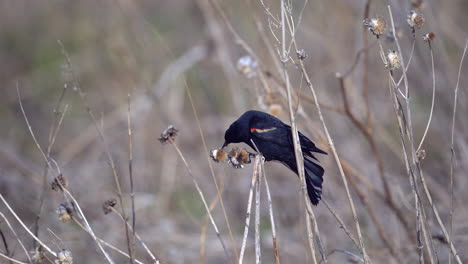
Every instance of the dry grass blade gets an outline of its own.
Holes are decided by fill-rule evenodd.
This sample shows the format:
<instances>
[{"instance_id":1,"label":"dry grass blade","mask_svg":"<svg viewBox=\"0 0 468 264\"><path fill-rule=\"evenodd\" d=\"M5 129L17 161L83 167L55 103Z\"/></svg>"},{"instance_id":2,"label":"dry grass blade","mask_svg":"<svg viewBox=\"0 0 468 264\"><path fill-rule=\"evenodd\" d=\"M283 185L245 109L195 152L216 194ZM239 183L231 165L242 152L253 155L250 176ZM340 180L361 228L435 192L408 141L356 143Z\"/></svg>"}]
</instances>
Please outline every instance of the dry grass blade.
<instances>
[{"instance_id":1,"label":"dry grass blade","mask_svg":"<svg viewBox=\"0 0 468 264\"><path fill-rule=\"evenodd\" d=\"M131 202L132 218L132 227L131 225L133 231L131 241L131 246L129 252L130 258L130 262L134 264L135 244L135 225L136 221L135 202L134 182L133 179L133 150L132 137L131 114L131 99L129 93L128 98L128 109L127 114L128 136L128 145L129 149L128 158L128 167L129 171L130 189ZM127 224L127 221L124 222Z\"/></svg>"},{"instance_id":2,"label":"dry grass blade","mask_svg":"<svg viewBox=\"0 0 468 264\"><path fill-rule=\"evenodd\" d=\"M0 257L2 257L11 262L21 264L27 264L27 263L19 261L8 256L0 252Z\"/></svg>"}]
</instances>

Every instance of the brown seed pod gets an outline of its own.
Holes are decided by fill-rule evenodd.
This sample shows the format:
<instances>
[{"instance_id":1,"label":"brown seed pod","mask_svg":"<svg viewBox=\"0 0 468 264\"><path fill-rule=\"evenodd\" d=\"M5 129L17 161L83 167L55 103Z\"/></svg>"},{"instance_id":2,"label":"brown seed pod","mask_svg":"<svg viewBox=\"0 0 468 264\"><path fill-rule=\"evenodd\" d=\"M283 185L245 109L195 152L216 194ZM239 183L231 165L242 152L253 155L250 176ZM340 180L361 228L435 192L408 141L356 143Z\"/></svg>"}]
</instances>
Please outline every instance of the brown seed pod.
<instances>
[{"instance_id":1,"label":"brown seed pod","mask_svg":"<svg viewBox=\"0 0 468 264\"><path fill-rule=\"evenodd\" d=\"M219 162L224 162L228 160L228 156L227 152L223 149L215 149L210 151L210 156L214 161Z\"/></svg>"},{"instance_id":2,"label":"brown seed pod","mask_svg":"<svg viewBox=\"0 0 468 264\"><path fill-rule=\"evenodd\" d=\"M65 188L69 187L68 186L68 182L66 178L63 174L59 174L53 181L51 184L51 186L52 190L57 191L63 191L62 187Z\"/></svg>"},{"instance_id":3,"label":"brown seed pod","mask_svg":"<svg viewBox=\"0 0 468 264\"><path fill-rule=\"evenodd\" d=\"M243 168L243 165L251 163L250 155L251 154L244 149L238 148L232 148L228 155L231 165L235 168Z\"/></svg>"},{"instance_id":4,"label":"brown seed pod","mask_svg":"<svg viewBox=\"0 0 468 264\"><path fill-rule=\"evenodd\" d=\"M116 199L112 199L114 198L107 200L103 203L103 212L106 214L110 213L111 211L112 213L112 208L115 207L115 206L117 203Z\"/></svg>"},{"instance_id":5,"label":"brown seed pod","mask_svg":"<svg viewBox=\"0 0 468 264\"><path fill-rule=\"evenodd\" d=\"M62 204L64 203L60 204L56 211L57 214L60 221L65 223L70 221L72 217L73 210L66 204Z\"/></svg>"},{"instance_id":6,"label":"brown seed pod","mask_svg":"<svg viewBox=\"0 0 468 264\"><path fill-rule=\"evenodd\" d=\"M428 33L423 36L423 40L427 42L433 41L435 38L436 37L434 33L432 32L430 32Z\"/></svg>"},{"instance_id":7,"label":"brown seed pod","mask_svg":"<svg viewBox=\"0 0 468 264\"><path fill-rule=\"evenodd\" d=\"M165 130L163 132L158 140L163 144L167 143L169 141L174 141L176 136L177 136L178 130L173 125L169 125L169 127Z\"/></svg>"}]
</instances>

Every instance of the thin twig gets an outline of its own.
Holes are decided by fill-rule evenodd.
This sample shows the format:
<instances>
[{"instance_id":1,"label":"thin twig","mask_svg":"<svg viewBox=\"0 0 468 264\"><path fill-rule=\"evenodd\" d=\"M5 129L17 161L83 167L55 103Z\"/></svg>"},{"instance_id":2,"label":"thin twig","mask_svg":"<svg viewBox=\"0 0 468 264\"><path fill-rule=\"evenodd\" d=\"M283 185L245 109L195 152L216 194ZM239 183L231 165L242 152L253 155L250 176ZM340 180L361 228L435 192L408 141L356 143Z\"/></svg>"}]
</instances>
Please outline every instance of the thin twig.
<instances>
[{"instance_id":1,"label":"thin twig","mask_svg":"<svg viewBox=\"0 0 468 264\"><path fill-rule=\"evenodd\" d=\"M3 254L3 253L0 252L0 256L12 262L20 264L27 264L27 263L19 261L8 256Z\"/></svg>"},{"instance_id":2,"label":"thin twig","mask_svg":"<svg viewBox=\"0 0 468 264\"><path fill-rule=\"evenodd\" d=\"M453 235L452 237L453 225L454 203L454 188L453 182L455 156L454 141L455 122L457 106L458 93L460 77L464 59L467 51L468 45L468 40L467 38L463 52L460 63L458 73L456 86L454 92L454 98L452 119L451 134L451 153L450 176L450 203L449 226L449 236L450 240L447 242L450 244L452 243ZM450 252L449 259L449 264L452 256L452 252Z\"/></svg>"}]
</instances>

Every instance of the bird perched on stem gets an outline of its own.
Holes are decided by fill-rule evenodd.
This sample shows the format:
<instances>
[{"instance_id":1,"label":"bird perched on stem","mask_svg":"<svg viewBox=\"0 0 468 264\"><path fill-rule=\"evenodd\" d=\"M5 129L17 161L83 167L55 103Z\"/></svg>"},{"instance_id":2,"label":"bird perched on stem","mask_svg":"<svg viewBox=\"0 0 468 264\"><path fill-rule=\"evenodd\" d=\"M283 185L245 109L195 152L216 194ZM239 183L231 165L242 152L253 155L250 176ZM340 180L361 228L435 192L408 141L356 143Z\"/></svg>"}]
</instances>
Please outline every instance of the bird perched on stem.
<instances>
[{"instance_id":1,"label":"bird perched on stem","mask_svg":"<svg viewBox=\"0 0 468 264\"><path fill-rule=\"evenodd\" d=\"M251 110L246 112L229 127L225 133L225 140L222 149L231 143L245 143L255 150L260 152L264 156L266 161L278 161L282 163L297 174L298 174L297 166L294 149L291 127L272 115L263 112ZM299 132L300 143L304 159L305 177L308 195L312 204L317 205L321 198L324 169L315 162L319 162L313 153L328 154L314 145L314 143L308 138Z\"/></svg>"}]
</instances>

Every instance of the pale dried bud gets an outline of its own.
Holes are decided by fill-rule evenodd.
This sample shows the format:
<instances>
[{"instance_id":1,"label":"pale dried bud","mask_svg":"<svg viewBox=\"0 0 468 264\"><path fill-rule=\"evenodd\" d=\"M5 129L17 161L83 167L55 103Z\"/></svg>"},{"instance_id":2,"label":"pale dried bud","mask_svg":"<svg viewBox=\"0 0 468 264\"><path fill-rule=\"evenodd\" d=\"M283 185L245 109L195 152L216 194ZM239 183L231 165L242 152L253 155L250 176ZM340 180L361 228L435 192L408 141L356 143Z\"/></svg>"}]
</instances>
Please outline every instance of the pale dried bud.
<instances>
[{"instance_id":1,"label":"pale dried bud","mask_svg":"<svg viewBox=\"0 0 468 264\"><path fill-rule=\"evenodd\" d=\"M219 162L224 162L228 160L228 156L225 150L223 149L215 149L210 151L210 156L214 161Z\"/></svg>"},{"instance_id":2,"label":"pale dried bud","mask_svg":"<svg viewBox=\"0 0 468 264\"><path fill-rule=\"evenodd\" d=\"M279 115L282 111L282 106L279 104L274 104L270 105L269 109L269 113L274 116L279 116Z\"/></svg>"},{"instance_id":3,"label":"pale dried bud","mask_svg":"<svg viewBox=\"0 0 468 264\"><path fill-rule=\"evenodd\" d=\"M258 65L257 61L256 61L250 56L245 56L238 59L237 66L238 71L244 75L248 78L251 78L255 76Z\"/></svg>"},{"instance_id":4,"label":"pale dried bud","mask_svg":"<svg viewBox=\"0 0 468 264\"><path fill-rule=\"evenodd\" d=\"M422 14L415 11L411 11L408 17L407 21L409 25L413 30L421 28L424 24L425 20L423 15Z\"/></svg>"},{"instance_id":5,"label":"pale dried bud","mask_svg":"<svg viewBox=\"0 0 468 264\"><path fill-rule=\"evenodd\" d=\"M387 59L387 64L385 65L387 69L392 70L394 70L400 68L401 64L399 54L398 56L398 52L391 50L389 51L388 51L386 59Z\"/></svg>"},{"instance_id":6,"label":"pale dried bud","mask_svg":"<svg viewBox=\"0 0 468 264\"><path fill-rule=\"evenodd\" d=\"M73 259L72 254L69 250L61 250L57 255L57 259L55 260L55 264L71 264L73 263Z\"/></svg>"},{"instance_id":7,"label":"pale dried bud","mask_svg":"<svg viewBox=\"0 0 468 264\"><path fill-rule=\"evenodd\" d=\"M423 36L423 40L427 42L433 41L435 38L436 37L434 33L432 32L430 32L428 33Z\"/></svg>"},{"instance_id":8,"label":"pale dried bud","mask_svg":"<svg viewBox=\"0 0 468 264\"><path fill-rule=\"evenodd\" d=\"M308 55L306 54L304 49L302 49L298 51L297 52L298 59L303 60L306 58L307 58Z\"/></svg>"},{"instance_id":9,"label":"pale dried bud","mask_svg":"<svg viewBox=\"0 0 468 264\"><path fill-rule=\"evenodd\" d=\"M423 149L421 149L417 151L416 155L419 161L420 160L424 160L426 156L426 151Z\"/></svg>"},{"instance_id":10,"label":"pale dried bud","mask_svg":"<svg viewBox=\"0 0 468 264\"><path fill-rule=\"evenodd\" d=\"M57 214L60 221L65 223L70 221L72 217L72 212L73 212L71 208L65 204L60 204L56 211Z\"/></svg>"},{"instance_id":11,"label":"pale dried bud","mask_svg":"<svg viewBox=\"0 0 468 264\"><path fill-rule=\"evenodd\" d=\"M33 263L42 263L45 259L44 253L41 246L39 246L31 253L33 253L32 258Z\"/></svg>"},{"instance_id":12,"label":"pale dried bud","mask_svg":"<svg viewBox=\"0 0 468 264\"><path fill-rule=\"evenodd\" d=\"M366 19L363 22L364 26L366 26L370 32L371 31L377 38L386 33L387 28L387 25L385 21L382 17L378 16L379 17Z\"/></svg>"}]
</instances>

